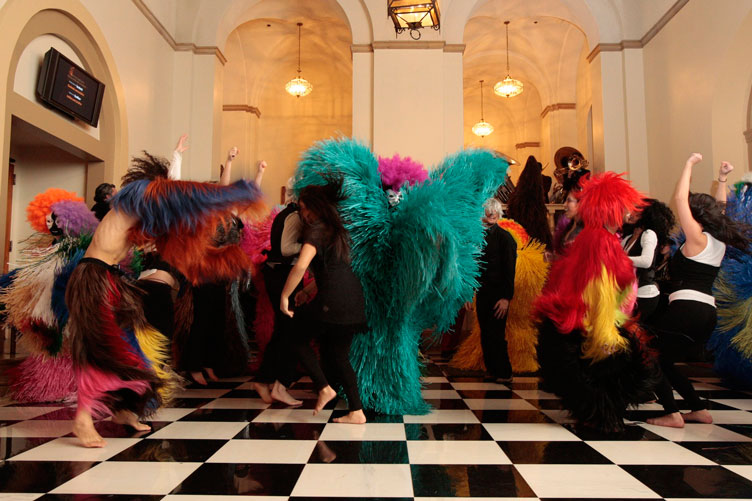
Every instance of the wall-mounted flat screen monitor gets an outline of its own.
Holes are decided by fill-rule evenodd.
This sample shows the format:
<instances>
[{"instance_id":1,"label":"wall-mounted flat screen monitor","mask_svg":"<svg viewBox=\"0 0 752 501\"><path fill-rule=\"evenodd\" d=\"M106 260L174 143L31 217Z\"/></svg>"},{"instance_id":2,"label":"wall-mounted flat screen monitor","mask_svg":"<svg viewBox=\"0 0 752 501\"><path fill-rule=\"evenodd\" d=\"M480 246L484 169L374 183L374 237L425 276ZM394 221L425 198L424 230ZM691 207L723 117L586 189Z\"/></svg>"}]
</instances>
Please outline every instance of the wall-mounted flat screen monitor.
<instances>
[{"instance_id":1,"label":"wall-mounted flat screen monitor","mask_svg":"<svg viewBox=\"0 0 752 501\"><path fill-rule=\"evenodd\" d=\"M51 47L45 55L37 85L36 93L40 100L52 107L66 114L79 119L92 126L97 127L105 85L55 49Z\"/></svg>"}]
</instances>

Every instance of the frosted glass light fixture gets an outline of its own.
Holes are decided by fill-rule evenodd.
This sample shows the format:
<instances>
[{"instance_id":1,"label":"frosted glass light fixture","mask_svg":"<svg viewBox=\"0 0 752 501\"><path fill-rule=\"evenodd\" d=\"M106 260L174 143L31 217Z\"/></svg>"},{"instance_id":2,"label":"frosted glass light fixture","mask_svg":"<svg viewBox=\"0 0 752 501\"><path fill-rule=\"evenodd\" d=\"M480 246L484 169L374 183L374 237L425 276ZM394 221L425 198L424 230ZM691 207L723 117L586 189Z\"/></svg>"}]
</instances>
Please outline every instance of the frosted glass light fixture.
<instances>
[{"instance_id":1,"label":"frosted glass light fixture","mask_svg":"<svg viewBox=\"0 0 752 501\"><path fill-rule=\"evenodd\" d=\"M523 84L518 80L511 78L509 66L509 45L508 26L510 22L508 20L504 22L506 29L506 65L507 73L505 79L496 83L494 86L494 93L500 96L510 98L518 95L523 92Z\"/></svg>"},{"instance_id":2,"label":"frosted glass light fixture","mask_svg":"<svg viewBox=\"0 0 752 501\"><path fill-rule=\"evenodd\" d=\"M298 76L289 81L285 86L286 91L293 96L298 97L305 96L311 93L313 88L312 84L305 79L301 77L300 57L301 53L301 28L303 23L299 22L297 23L298 29L298 37L299 41L298 50L298 65L297 70Z\"/></svg>"},{"instance_id":3,"label":"frosted glass light fixture","mask_svg":"<svg viewBox=\"0 0 752 501\"><path fill-rule=\"evenodd\" d=\"M494 130L493 126L489 123L484 120L483 93L483 84L484 80L480 80L481 96L481 120L472 127L472 132L481 138L491 134Z\"/></svg>"}]
</instances>

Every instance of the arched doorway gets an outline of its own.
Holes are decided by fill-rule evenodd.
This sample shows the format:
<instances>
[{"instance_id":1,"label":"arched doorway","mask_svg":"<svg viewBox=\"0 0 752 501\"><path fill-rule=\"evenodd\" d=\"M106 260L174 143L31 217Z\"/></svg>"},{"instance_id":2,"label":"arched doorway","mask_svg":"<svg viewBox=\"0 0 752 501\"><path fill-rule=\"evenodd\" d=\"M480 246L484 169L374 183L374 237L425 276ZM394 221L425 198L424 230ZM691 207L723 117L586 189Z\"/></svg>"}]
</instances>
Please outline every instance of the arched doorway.
<instances>
[{"instance_id":1,"label":"arched doorway","mask_svg":"<svg viewBox=\"0 0 752 501\"><path fill-rule=\"evenodd\" d=\"M528 155L534 155L545 167L544 172L549 175L554 171L553 154L561 146L574 146L583 151L587 151L587 111L581 114L580 107L590 108L588 64L581 64L587 54L588 42L583 30L568 20L550 15L545 11L533 16L524 5L511 4L497 0L490 0L477 6L465 25L464 40L466 45L463 72L464 104L464 138L466 146L483 146L506 152L523 164ZM507 52L504 21L509 21L509 64L511 77L521 81L525 87L520 95L507 98L493 94L493 85L506 76ZM472 127L480 118L479 79L484 79L484 96L485 118L495 129L491 135L481 138L473 134ZM515 181L521 166L510 168L510 175ZM556 2L548 2L553 10Z\"/></svg>"},{"instance_id":2,"label":"arched doorway","mask_svg":"<svg viewBox=\"0 0 752 501\"><path fill-rule=\"evenodd\" d=\"M23 202L17 199L14 204L8 204L10 191L8 159L13 151L28 145L28 141L50 148L47 155L37 155L30 161L38 170L25 177L36 182L34 189L42 191L49 187L65 184L67 175L72 171L79 172L81 177L76 189L90 201L97 184L106 181L112 182L124 172L127 166L127 126L121 84L115 68L114 59L97 24L85 8L77 0L59 1L44 0L37 2L16 2L5 6L0 26L4 35L16 42L0 48L0 67L6 70L7 78L0 83L0 99L4 99L4 114L0 123L3 159L0 177L0 206L22 208ZM40 58L50 45L69 51L70 56L106 86L98 127L93 129L79 122L73 121L43 106L37 101L33 89L41 62ZM13 220L24 220L7 213L0 223L0 233L5 237L4 256L8 255ZM66 168L60 169L51 168L63 157ZM17 163L15 167L17 180L19 172L24 166ZM45 177L39 180L37 172L45 172Z\"/></svg>"},{"instance_id":3,"label":"arched doorway","mask_svg":"<svg viewBox=\"0 0 752 501\"><path fill-rule=\"evenodd\" d=\"M223 151L236 144L242 151L238 163L243 176L250 177L255 173L257 160L266 160L270 166L261 185L270 200L275 200L279 191L296 167L300 154L316 141L339 135L350 136L352 131L352 89L353 67L351 53L352 37L346 17L336 0L326 0L313 4L299 0L260 1L255 8L259 16L236 27L228 36L224 51L228 60L224 70L222 142ZM303 24L301 28L300 58L303 77L313 84L313 91L307 96L296 98L285 92L285 84L296 75L298 61L298 21Z\"/></svg>"}]
</instances>

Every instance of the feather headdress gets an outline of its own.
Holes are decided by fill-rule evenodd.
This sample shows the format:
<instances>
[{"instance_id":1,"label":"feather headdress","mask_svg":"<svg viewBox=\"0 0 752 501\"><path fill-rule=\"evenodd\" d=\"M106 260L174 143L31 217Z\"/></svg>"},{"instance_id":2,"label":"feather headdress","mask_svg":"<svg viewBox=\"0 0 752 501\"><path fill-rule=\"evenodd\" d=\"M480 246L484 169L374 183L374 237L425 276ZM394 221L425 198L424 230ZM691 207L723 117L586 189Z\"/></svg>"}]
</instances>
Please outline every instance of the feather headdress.
<instances>
[{"instance_id":1,"label":"feather headdress","mask_svg":"<svg viewBox=\"0 0 752 501\"><path fill-rule=\"evenodd\" d=\"M38 232L47 233L46 217L52 210L52 205L63 200L68 200L82 202L84 199L75 193L58 188L50 188L44 192L37 194L27 207L27 218L33 228Z\"/></svg>"}]
</instances>

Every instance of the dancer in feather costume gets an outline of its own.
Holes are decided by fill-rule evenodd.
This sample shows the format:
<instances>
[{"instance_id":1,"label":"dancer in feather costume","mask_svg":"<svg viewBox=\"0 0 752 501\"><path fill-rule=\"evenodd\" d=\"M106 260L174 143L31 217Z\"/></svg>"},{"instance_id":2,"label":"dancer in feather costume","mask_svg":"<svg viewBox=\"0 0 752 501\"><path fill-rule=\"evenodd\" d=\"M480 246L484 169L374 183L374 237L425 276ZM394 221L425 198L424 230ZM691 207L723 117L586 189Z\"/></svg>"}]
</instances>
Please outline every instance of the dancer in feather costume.
<instances>
[{"instance_id":1,"label":"dancer in feather costume","mask_svg":"<svg viewBox=\"0 0 752 501\"><path fill-rule=\"evenodd\" d=\"M654 384L654 367L640 331L627 322L634 305L634 269L614 232L622 225L626 212L636 212L643 198L621 175L608 172L584 181L577 213L585 226L565 255L554 263L542 293L534 307L541 322L538 350L538 358L545 388L561 397L563 406L580 422L611 432L623 429L623 417L627 407L645 401Z\"/></svg>"},{"instance_id":2,"label":"dancer in feather costume","mask_svg":"<svg viewBox=\"0 0 752 501\"><path fill-rule=\"evenodd\" d=\"M506 336L509 356L513 372L517 374L537 371L539 367L536 354L538 331L531 314L534 301L540 295L548 273L549 264L545 260L545 246L536 240L530 238L522 226L510 219L500 219L497 224L510 233L517 243L517 253L514 284L515 295L510 302L506 328ZM450 366L466 370L486 370L480 342L480 329L475 319L469 335L460 345L457 352L450 362ZM474 312L467 312L474 317Z\"/></svg>"},{"instance_id":3,"label":"dancer in feather costume","mask_svg":"<svg viewBox=\"0 0 752 501\"><path fill-rule=\"evenodd\" d=\"M752 389L752 248L748 247L748 253L729 247L721 265L721 269L714 285L713 293L716 303L718 323L708 343L708 348L715 354L714 368L719 375L733 384L746 389ZM746 174L737 185L726 203L726 215L733 220L752 225L752 175ZM728 164L722 166L719 173L720 193L719 201L725 201L726 197L725 178L734 167Z\"/></svg>"},{"instance_id":4,"label":"dancer in feather costume","mask_svg":"<svg viewBox=\"0 0 752 501\"><path fill-rule=\"evenodd\" d=\"M68 277L85 250L98 223L93 214L76 194L53 188L37 195L27 207L27 214L32 227L40 233L28 240L22 252L22 266L5 277L0 300L7 308L7 323L22 334L21 340L30 354L23 362L8 371L10 396L16 401L27 402L61 401L75 392L70 353L70 348L65 329L68 313L64 303L63 296ZM49 245L51 235L56 243Z\"/></svg>"},{"instance_id":5,"label":"dancer in feather costume","mask_svg":"<svg viewBox=\"0 0 752 501\"><path fill-rule=\"evenodd\" d=\"M379 170L379 162L368 148L349 139L321 141L305 153L297 171L296 192L310 184L325 184L324 174L343 174L346 199L339 207L352 241L352 267L363 286L370 332L355 337L351 351L352 364L356 372L364 408L390 414L421 414L429 411L429 406L421 396L419 349L420 335L425 328L435 326L438 334L450 327L461 306L472 297L479 272L478 259L483 242L482 203L495 192L504 180L507 163L485 150L468 150L448 157L420 181L420 172L408 167L402 181L385 185ZM385 192L385 187L392 190L391 199Z\"/></svg>"},{"instance_id":6,"label":"dancer in feather costume","mask_svg":"<svg viewBox=\"0 0 752 501\"><path fill-rule=\"evenodd\" d=\"M85 254L71 276L65 294L78 392L78 406L73 431L85 447L101 447L106 444L93 426L93 417L114 414L113 420L140 430L150 429L138 419L154 412L169 399L178 381L166 364L169 352L167 339L146 322L139 291L122 277L117 265L127 254L133 243L146 244L154 243L161 257L195 284L203 277L235 278L248 267L249 259L238 246L221 246L213 239L217 226L231 218L233 210L243 211L256 204L261 194L256 186L243 181L227 186L168 180L167 161L145 154L145 158L137 158L123 179L123 186L111 203L112 209L101 221Z\"/></svg>"}]
</instances>

